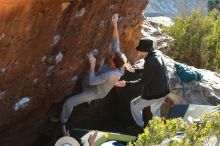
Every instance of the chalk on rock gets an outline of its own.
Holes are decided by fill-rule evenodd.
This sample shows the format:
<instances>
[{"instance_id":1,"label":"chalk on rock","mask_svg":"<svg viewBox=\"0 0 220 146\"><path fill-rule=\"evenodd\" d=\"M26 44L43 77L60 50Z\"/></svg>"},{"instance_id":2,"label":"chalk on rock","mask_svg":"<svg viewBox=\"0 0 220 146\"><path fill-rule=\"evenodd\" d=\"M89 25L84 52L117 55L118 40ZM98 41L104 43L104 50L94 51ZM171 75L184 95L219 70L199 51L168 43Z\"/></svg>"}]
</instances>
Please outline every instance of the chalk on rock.
<instances>
[{"instance_id":1,"label":"chalk on rock","mask_svg":"<svg viewBox=\"0 0 220 146\"><path fill-rule=\"evenodd\" d=\"M85 8L80 9L82 10L77 11L75 18L76 17L80 17L84 15L85 13Z\"/></svg>"},{"instance_id":2,"label":"chalk on rock","mask_svg":"<svg viewBox=\"0 0 220 146\"><path fill-rule=\"evenodd\" d=\"M0 91L0 97L4 96L6 92L7 91Z\"/></svg>"},{"instance_id":3,"label":"chalk on rock","mask_svg":"<svg viewBox=\"0 0 220 146\"><path fill-rule=\"evenodd\" d=\"M3 96L6 92L7 91L0 91L0 96Z\"/></svg>"},{"instance_id":4,"label":"chalk on rock","mask_svg":"<svg viewBox=\"0 0 220 146\"><path fill-rule=\"evenodd\" d=\"M57 64L62 61L63 55L60 51L56 56L56 64Z\"/></svg>"},{"instance_id":5,"label":"chalk on rock","mask_svg":"<svg viewBox=\"0 0 220 146\"><path fill-rule=\"evenodd\" d=\"M52 83L48 83L48 87L51 87L52 85Z\"/></svg>"},{"instance_id":6,"label":"chalk on rock","mask_svg":"<svg viewBox=\"0 0 220 146\"><path fill-rule=\"evenodd\" d=\"M38 78L36 78L33 80L33 84L36 84L38 82Z\"/></svg>"},{"instance_id":7,"label":"chalk on rock","mask_svg":"<svg viewBox=\"0 0 220 146\"><path fill-rule=\"evenodd\" d=\"M112 10L114 7L114 5L110 5L112 6L109 6L109 10Z\"/></svg>"},{"instance_id":8,"label":"chalk on rock","mask_svg":"<svg viewBox=\"0 0 220 146\"><path fill-rule=\"evenodd\" d=\"M70 5L71 2L64 2L60 5L62 6L62 11L66 10Z\"/></svg>"},{"instance_id":9,"label":"chalk on rock","mask_svg":"<svg viewBox=\"0 0 220 146\"><path fill-rule=\"evenodd\" d=\"M54 61L54 56L50 56L48 59L48 63L52 64Z\"/></svg>"},{"instance_id":10,"label":"chalk on rock","mask_svg":"<svg viewBox=\"0 0 220 146\"><path fill-rule=\"evenodd\" d=\"M102 20L99 25L99 27L104 27L105 26L105 22L106 21Z\"/></svg>"},{"instance_id":11,"label":"chalk on rock","mask_svg":"<svg viewBox=\"0 0 220 146\"><path fill-rule=\"evenodd\" d=\"M1 71L3 73L4 73L8 70L6 68L2 68Z\"/></svg>"},{"instance_id":12,"label":"chalk on rock","mask_svg":"<svg viewBox=\"0 0 220 146\"><path fill-rule=\"evenodd\" d=\"M61 40L61 36L58 34L59 35L54 36L51 46L54 46L55 45Z\"/></svg>"},{"instance_id":13,"label":"chalk on rock","mask_svg":"<svg viewBox=\"0 0 220 146\"><path fill-rule=\"evenodd\" d=\"M52 72L55 67L56 66L49 66L47 72L47 76L49 76Z\"/></svg>"},{"instance_id":14,"label":"chalk on rock","mask_svg":"<svg viewBox=\"0 0 220 146\"><path fill-rule=\"evenodd\" d=\"M18 111L19 109L24 108L27 106L30 101L30 98L29 97L25 97L21 99L14 105L14 108L13 106L14 111Z\"/></svg>"},{"instance_id":15,"label":"chalk on rock","mask_svg":"<svg viewBox=\"0 0 220 146\"><path fill-rule=\"evenodd\" d=\"M75 75L70 79L73 81L77 81L78 77L79 76Z\"/></svg>"},{"instance_id":16,"label":"chalk on rock","mask_svg":"<svg viewBox=\"0 0 220 146\"><path fill-rule=\"evenodd\" d=\"M45 56L43 57L42 57L41 61L42 63L46 61L47 57Z\"/></svg>"},{"instance_id":17,"label":"chalk on rock","mask_svg":"<svg viewBox=\"0 0 220 146\"><path fill-rule=\"evenodd\" d=\"M119 21L124 19L126 17L122 16L119 15L118 19Z\"/></svg>"},{"instance_id":18,"label":"chalk on rock","mask_svg":"<svg viewBox=\"0 0 220 146\"><path fill-rule=\"evenodd\" d=\"M99 50L97 48L90 51L90 53L92 53L95 58L99 53Z\"/></svg>"},{"instance_id":19,"label":"chalk on rock","mask_svg":"<svg viewBox=\"0 0 220 146\"><path fill-rule=\"evenodd\" d=\"M5 37L5 33L2 33L0 37L0 40L4 38Z\"/></svg>"}]
</instances>

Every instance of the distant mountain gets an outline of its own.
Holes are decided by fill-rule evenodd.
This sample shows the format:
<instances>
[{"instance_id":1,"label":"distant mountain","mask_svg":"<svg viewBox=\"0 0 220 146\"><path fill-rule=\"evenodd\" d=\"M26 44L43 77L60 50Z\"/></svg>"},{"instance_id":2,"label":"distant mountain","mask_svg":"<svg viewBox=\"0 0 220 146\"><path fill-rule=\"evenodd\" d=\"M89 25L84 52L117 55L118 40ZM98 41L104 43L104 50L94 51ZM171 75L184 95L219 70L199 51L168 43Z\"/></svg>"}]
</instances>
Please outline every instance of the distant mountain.
<instances>
[{"instance_id":1,"label":"distant mountain","mask_svg":"<svg viewBox=\"0 0 220 146\"><path fill-rule=\"evenodd\" d=\"M193 10L198 9L205 13L209 12L208 11L208 0L149 0L149 3L146 9L145 14L148 16L163 16L172 17L170 18L180 15L186 15L190 14Z\"/></svg>"}]
</instances>

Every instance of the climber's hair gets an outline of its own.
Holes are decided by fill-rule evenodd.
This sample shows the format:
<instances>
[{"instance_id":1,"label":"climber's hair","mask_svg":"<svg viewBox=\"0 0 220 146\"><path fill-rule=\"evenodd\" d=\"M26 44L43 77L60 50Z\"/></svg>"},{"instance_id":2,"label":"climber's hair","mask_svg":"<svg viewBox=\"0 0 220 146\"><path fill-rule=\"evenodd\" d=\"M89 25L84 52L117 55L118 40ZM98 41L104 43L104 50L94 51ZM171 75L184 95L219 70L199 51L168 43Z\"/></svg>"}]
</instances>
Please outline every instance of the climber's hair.
<instances>
[{"instance_id":1,"label":"climber's hair","mask_svg":"<svg viewBox=\"0 0 220 146\"><path fill-rule=\"evenodd\" d=\"M117 68L121 68L127 61L127 58L124 53L121 53L117 52L117 54L116 52L113 60L115 64L116 69Z\"/></svg>"}]
</instances>

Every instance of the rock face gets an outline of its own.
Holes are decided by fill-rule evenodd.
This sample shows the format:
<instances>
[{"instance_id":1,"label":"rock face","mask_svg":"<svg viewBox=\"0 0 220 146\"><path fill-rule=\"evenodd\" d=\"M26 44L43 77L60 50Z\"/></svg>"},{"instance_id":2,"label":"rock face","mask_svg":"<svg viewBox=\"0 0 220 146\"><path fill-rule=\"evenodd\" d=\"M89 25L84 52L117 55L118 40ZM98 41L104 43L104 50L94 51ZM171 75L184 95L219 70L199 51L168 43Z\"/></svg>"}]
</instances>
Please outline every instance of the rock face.
<instances>
[{"instance_id":1,"label":"rock face","mask_svg":"<svg viewBox=\"0 0 220 146\"><path fill-rule=\"evenodd\" d=\"M168 50L168 46L167 42L172 39L171 37L162 32L162 26L166 26L167 27L173 25L173 22L171 18L162 16L157 16L159 17L147 17L143 22L141 31L142 35L142 38L146 38L150 39L154 41L154 48L158 49L164 52Z\"/></svg>"},{"instance_id":2,"label":"rock face","mask_svg":"<svg viewBox=\"0 0 220 146\"><path fill-rule=\"evenodd\" d=\"M112 35L111 15L115 11L120 14L119 29L122 50L127 54L130 60L134 59L134 47L136 46L140 33L141 12L146 7L147 1L143 0L83 0L74 1L60 0L56 1L52 0L0 0L0 99L0 133L1 145L31 145L36 138L41 126L47 117L48 112L55 104L63 101L65 97L69 96L74 88L76 81L80 79L86 69L86 53L93 49L98 48L100 53L100 58L106 54L111 45ZM21 142L23 138L28 139Z\"/></svg>"},{"instance_id":3,"label":"rock face","mask_svg":"<svg viewBox=\"0 0 220 146\"><path fill-rule=\"evenodd\" d=\"M173 60L166 56L165 59L165 63L168 69L168 73L170 78L170 88L172 91L173 95L171 95L171 97L175 103L180 104L191 104L212 105L216 105L220 104L220 76L218 73L212 72L208 70L202 69L198 69L192 66L187 66L186 64L182 64L182 66L186 69L199 72L202 76L201 80L198 81L194 80L187 82L182 81L178 75L174 66L176 63L179 64L179 63Z\"/></svg>"}]
</instances>

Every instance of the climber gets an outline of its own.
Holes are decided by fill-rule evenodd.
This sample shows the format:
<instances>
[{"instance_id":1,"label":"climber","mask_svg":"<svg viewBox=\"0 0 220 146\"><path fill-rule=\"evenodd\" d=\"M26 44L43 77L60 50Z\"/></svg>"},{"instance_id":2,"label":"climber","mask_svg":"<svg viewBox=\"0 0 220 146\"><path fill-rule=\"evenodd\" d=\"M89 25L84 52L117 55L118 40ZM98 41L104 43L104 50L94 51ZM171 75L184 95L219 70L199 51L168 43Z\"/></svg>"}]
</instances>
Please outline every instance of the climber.
<instances>
[{"instance_id":1,"label":"climber","mask_svg":"<svg viewBox=\"0 0 220 146\"><path fill-rule=\"evenodd\" d=\"M89 79L88 80L89 85L88 88L85 88L82 93L76 95L68 98L64 103L60 118L60 121L62 125L62 131L64 135L68 135L65 124L66 124L69 118L74 107L80 104L85 103L89 103L94 100L104 98L108 93L114 86L114 85L120 78L124 73L124 69L130 70L132 68L130 64L128 62L127 64L127 59L125 55L121 52L119 42L119 36L117 26L118 18L118 14L115 13L112 17L113 29L113 42L112 53L109 53L103 65L97 73L94 71L96 63L96 59L91 52L90 54L89 52L88 56L90 63Z\"/></svg>"},{"instance_id":2,"label":"climber","mask_svg":"<svg viewBox=\"0 0 220 146\"><path fill-rule=\"evenodd\" d=\"M165 99L165 96L170 92L169 87L168 80L168 76L166 71L166 67L164 63L163 54L158 50L154 50L153 45L153 41L148 39L146 40L141 40L136 48L138 52L138 57L144 58L145 60L142 77L139 79L135 81L120 81L116 82L115 86L119 87L123 87L126 86L131 87L135 85L139 84L144 87L140 96L132 100L130 104L131 111L133 118L137 124L138 126L143 127L144 123L142 115L142 110L146 107L150 106L151 107L151 111L155 117L156 114L157 116L157 111L159 110L161 105Z\"/></svg>"}]
</instances>

